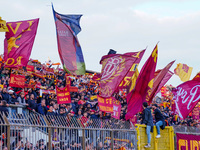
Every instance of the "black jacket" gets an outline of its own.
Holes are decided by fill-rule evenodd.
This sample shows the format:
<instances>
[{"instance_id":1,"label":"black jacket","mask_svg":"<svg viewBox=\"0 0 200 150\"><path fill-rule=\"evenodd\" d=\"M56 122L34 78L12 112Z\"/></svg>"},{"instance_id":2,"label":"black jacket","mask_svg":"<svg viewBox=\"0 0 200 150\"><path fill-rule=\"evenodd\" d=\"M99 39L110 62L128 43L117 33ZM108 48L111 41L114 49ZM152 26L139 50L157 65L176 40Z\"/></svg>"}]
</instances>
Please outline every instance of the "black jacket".
<instances>
[{"instance_id":1,"label":"black jacket","mask_svg":"<svg viewBox=\"0 0 200 150\"><path fill-rule=\"evenodd\" d=\"M143 110L142 119L142 123L146 125L153 126L153 119L152 115L151 110L150 108L146 108Z\"/></svg>"},{"instance_id":2,"label":"black jacket","mask_svg":"<svg viewBox=\"0 0 200 150\"><path fill-rule=\"evenodd\" d=\"M162 124L161 129L164 129L165 127L165 120L163 115L160 111L160 110L156 108L154 111L155 118L156 122L161 121L163 122L163 126Z\"/></svg>"}]
</instances>

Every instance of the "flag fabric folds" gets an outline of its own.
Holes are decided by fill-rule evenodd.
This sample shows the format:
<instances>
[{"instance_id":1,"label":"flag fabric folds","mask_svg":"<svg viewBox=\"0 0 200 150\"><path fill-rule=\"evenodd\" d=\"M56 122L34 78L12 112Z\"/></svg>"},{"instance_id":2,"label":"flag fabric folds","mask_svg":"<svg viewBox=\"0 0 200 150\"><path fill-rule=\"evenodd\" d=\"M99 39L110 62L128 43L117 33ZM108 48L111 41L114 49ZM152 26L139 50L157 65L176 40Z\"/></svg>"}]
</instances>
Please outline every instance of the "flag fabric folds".
<instances>
[{"instance_id":1,"label":"flag fabric folds","mask_svg":"<svg viewBox=\"0 0 200 150\"><path fill-rule=\"evenodd\" d=\"M105 97L107 98L112 96L112 95L123 79L127 74L130 69L134 63L138 63L140 61L141 57L145 50L138 52L133 52L122 54L110 54L102 57L100 64L102 64L101 78L100 83L100 96Z\"/></svg>"},{"instance_id":2,"label":"flag fabric folds","mask_svg":"<svg viewBox=\"0 0 200 150\"><path fill-rule=\"evenodd\" d=\"M140 59L139 59L133 64L131 68L127 74L121 82L119 86L119 89L123 89L128 88L126 89L130 88L131 84L130 84L133 78L135 78L134 74L140 62L142 57L143 57L145 51L139 51L141 52L137 55L140 55ZM133 80L132 84L134 82Z\"/></svg>"},{"instance_id":3,"label":"flag fabric folds","mask_svg":"<svg viewBox=\"0 0 200 150\"><path fill-rule=\"evenodd\" d=\"M142 109L142 103L145 101L147 101L149 96L150 96L150 92L153 85L153 80L156 66L157 62L157 58L158 52L157 45L156 45L153 51L148 59L145 63L141 70L137 80L136 83L135 89L132 90L127 96L127 102L128 106L127 109L127 113L125 117L127 121L128 120L131 118Z\"/></svg>"},{"instance_id":4,"label":"flag fabric folds","mask_svg":"<svg viewBox=\"0 0 200 150\"><path fill-rule=\"evenodd\" d=\"M179 76L179 77L181 80L181 81L185 82L189 80L192 72L193 68L188 66L185 64L183 64L180 63L176 65L178 66L174 69L174 73Z\"/></svg>"},{"instance_id":5,"label":"flag fabric folds","mask_svg":"<svg viewBox=\"0 0 200 150\"><path fill-rule=\"evenodd\" d=\"M85 65L81 47L77 37L77 35L81 30L81 28L79 24L80 19L82 15L66 15L57 13L54 9L52 4L53 13L55 21L57 37L58 50L61 61L63 65L63 67L66 71L76 75L81 75L85 74Z\"/></svg>"},{"instance_id":6,"label":"flag fabric folds","mask_svg":"<svg viewBox=\"0 0 200 150\"><path fill-rule=\"evenodd\" d=\"M168 72L170 68L173 64L175 61L170 62L164 69L163 69L159 71L159 72L154 79L153 84L153 86L151 90L151 93L147 100L149 104L152 102L153 97L157 94L156 91L161 90L157 88L160 88L165 85L161 85L161 83L164 84L169 80L169 77L168 80L165 80L166 82L162 82L162 81L165 77L165 76Z\"/></svg>"},{"instance_id":7,"label":"flag fabric folds","mask_svg":"<svg viewBox=\"0 0 200 150\"><path fill-rule=\"evenodd\" d=\"M199 101L200 99L200 81L196 80L191 80L186 82L185 82L176 87L176 89L174 89L174 96L176 108L176 111L175 111L181 119L185 119L188 115L193 109Z\"/></svg>"},{"instance_id":8,"label":"flag fabric folds","mask_svg":"<svg viewBox=\"0 0 200 150\"><path fill-rule=\"evenodd\" d=\"M7 22L8 32L6 32L4 43L4 55L5 67L11 68L15 68L19 67L26 66L29 60L29 58L31 54L32 48L36 34L38 25L39 19L34 19L30 20L14 22Z\"/></svg>"}]
</instances>

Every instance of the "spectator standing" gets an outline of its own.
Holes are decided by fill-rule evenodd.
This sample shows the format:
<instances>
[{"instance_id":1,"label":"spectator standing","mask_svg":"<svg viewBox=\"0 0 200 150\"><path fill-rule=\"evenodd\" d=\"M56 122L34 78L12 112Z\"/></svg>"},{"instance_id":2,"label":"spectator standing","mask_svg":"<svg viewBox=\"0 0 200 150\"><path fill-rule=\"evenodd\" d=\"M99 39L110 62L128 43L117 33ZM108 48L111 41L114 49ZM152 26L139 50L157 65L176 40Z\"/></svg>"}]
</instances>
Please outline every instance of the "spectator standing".
<instances>
[{"instance_id":1,"label":"spectator standing","mask_svg":"<svg viewBox=\"0 0 200 150\"><path fill-rule=\"evenodd\" d=\"M157 135L156 138L160 138L161 137L160 132L160 126L162 130L163 129L165 128L165 121L164 117L160 111L157 107L158 107L157 104L153 104L152 107L154 111L153 114L155 118L157 131Z\"/></svg>"},{"instance_id":2,"label":"spectator standing","mask_svg":"<svg viewBox=\"0 0 200 150\"><path fill-rule=\"evenodd\" d=\"M6 101L9 105L9 94L7 93L7 89L5 88L3 88L1 95L2 95L2 99L5 100L6 100Z\"/></svg>"},{"instance_id":3,"label":"spectator standing","mask_svg":"<svg viewBox=\"0 0 200 150\"><path fill-rule=\"evenodd\" d=\"M145 124L146 125L146 129L147 139L148 139L147 141L147 145L143 146L146 148L147 148L151 147L150 142L151 144L151 137L150 133L151 129L153 126L153 118L151 113L151 109L148 107L148 103L147 102L143 102L143 110L144 108L142 118L142 124Z\"/></svg>"}]
</instances>

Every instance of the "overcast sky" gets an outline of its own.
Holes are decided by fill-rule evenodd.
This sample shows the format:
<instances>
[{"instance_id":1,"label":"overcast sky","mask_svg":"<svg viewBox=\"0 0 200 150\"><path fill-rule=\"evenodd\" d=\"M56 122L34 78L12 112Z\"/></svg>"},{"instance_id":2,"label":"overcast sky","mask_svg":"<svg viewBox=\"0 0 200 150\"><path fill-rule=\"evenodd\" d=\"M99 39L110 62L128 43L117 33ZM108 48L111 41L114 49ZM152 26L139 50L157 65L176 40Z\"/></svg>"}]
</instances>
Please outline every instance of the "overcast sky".
<instances>
[{"instance_id":1,"label":"overcast sky","mask_svg":"<svg viewBox=\"0 0 200 150\"><path fill-rule=\"evenodd\" d=\"M79 41L81 45L86 65L86 69L100 72L101 68L99 61L103 55L107 54L109 49L113 49L120 53L135 51L139 51L148 47L139 66L140 69L149 56L157 42L160 41L158 45L158 60L157 69L164 68L171 60L176 60L175 64L170 68L172 72L178 63L184 63L193 68L191 79L200 71L200 6L200 0L54 0L50 1L46 0L3 0L1 3L0 17L8 22L27 20L36 18L40 18L36 37L30 58L37 59L42 62L46 61L48 57L54 62L60 62L60 60L57 49L57 45L55 25L51 6L51 2L53 2L54 8L58 13L65 14L81 14L83 15L80 22L82 30L78 35ZM168 83L176 86L181 83L180 79L175 74ZM5 35L2 31L0 34L0 53L3 53L4 48L3 43Z\"/></svg>"}]
</instances>

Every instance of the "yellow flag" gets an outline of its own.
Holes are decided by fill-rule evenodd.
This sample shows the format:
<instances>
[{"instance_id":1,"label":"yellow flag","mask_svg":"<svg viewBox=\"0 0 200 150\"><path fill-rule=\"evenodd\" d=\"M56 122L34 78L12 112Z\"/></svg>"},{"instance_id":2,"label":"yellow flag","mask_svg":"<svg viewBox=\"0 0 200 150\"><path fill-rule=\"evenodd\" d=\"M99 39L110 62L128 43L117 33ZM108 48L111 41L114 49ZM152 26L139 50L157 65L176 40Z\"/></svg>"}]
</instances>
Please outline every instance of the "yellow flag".
<instances>
[{"instance_id":1,"label":"yellow flag","mask_svg":"<svg viewBox=\"0 0 200 150\"><path fill-rule=\"evenodd\" d=\"M189 80L192 72L193 68L188 66L185 64L183 64L180 63L176 65L178 66L174 69L174 73L179 76L179 77L181 80L181 81L185 82Z\"/></svg>"},{"instance_id":2,"label":"yellow flag","mask_svg":"<svg viewBox=\"0 0 200 150\"><path fill-rule=\"evenodd\" d=\"M131 86L129 90L129 92L132 91L135 86L137 78L138 78L139 74L138 68L137 67L131 79Z\"/></svg>"},{"instance_id":3,"label":"yellow flag","mask_svg":"<svg viewBox=\"0 0 200 150\"><path fill-rule=\"evenodd\" d=\"M1 19L1 16L0 18L0 32L8 32L8 29L6 25L6 21Z\"/></svg>"}]
</instances>

